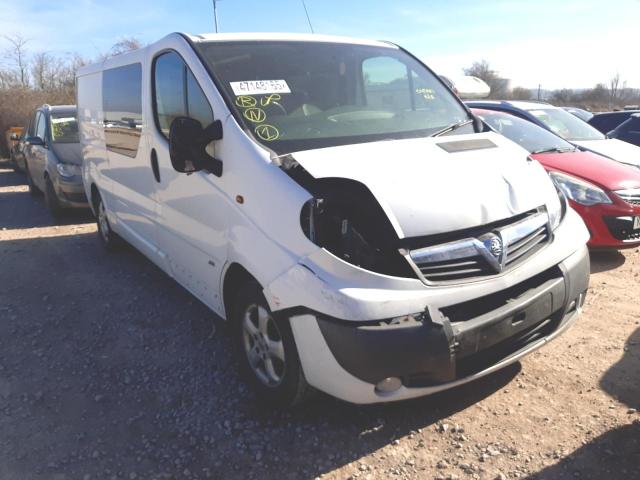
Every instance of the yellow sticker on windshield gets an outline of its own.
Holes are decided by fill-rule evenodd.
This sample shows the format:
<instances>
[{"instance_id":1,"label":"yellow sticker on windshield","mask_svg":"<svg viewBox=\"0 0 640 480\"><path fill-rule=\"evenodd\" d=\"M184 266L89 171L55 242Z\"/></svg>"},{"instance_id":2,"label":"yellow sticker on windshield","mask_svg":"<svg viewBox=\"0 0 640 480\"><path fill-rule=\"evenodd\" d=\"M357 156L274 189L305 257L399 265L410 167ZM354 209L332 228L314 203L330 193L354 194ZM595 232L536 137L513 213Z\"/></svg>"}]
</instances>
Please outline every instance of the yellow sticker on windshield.
<instances>
[{"instance_id":1,"label":"yellow sticker on windshield","mask_svg":"<svg viewBox=\"0 0 640 480\"><path fill-rule=\"evenodd\" d=\"M256 127L255 132L258 137L265 141L273 141L278 139L280 135L279 130L275 126L267 124L263 124Z\"/></svg>"},{"instance_id":2,"label":"yellow sticker on windshield","mask_svg":"<svg viewBox=\"0 0 640 480\"><path fill-rule=\"evenodd\" d=\"M242 95L237 97L235 102L238 107L247 108L251 107L255 107L257 103L257 101L254 97L245 95Z\"/></svg>"}]
</instances>

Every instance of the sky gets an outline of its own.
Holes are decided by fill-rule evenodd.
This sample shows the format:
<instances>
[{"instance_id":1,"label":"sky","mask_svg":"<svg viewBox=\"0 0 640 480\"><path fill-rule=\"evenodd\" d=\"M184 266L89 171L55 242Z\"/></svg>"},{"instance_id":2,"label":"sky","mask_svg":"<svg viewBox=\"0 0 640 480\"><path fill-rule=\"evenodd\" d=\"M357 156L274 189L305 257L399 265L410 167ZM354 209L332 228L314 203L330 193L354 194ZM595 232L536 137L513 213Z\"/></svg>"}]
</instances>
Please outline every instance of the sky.
<instances>
[{"instance_id":1,"label":"sky","mask_svg":"<svg viewBox=\"0 0 640 480\"><path fill-rule=\"evenodd\" d=\"M503 77L512 79L512 86L548 89L593 87L597 82L608 83L617 72L629 87L640 88L640 63L637 51L640 16L640 0L572 0L496 1L364 0L305 0L315 33L382 39L399 44L420 58L440 74L456 75L475 61L485 59ZM60 56L76 51L87 57L97 57L121 38L133 36L149 44L171 32L204 33L214 31L212 0L66 0L54 2L30 0L0 0L0 35L16 33L29 39L29 52L47 51ZM220 32L310 32L301 0L217 0ZM0 52L8 44L0 37Z\"/></svg>"}]
</instances>

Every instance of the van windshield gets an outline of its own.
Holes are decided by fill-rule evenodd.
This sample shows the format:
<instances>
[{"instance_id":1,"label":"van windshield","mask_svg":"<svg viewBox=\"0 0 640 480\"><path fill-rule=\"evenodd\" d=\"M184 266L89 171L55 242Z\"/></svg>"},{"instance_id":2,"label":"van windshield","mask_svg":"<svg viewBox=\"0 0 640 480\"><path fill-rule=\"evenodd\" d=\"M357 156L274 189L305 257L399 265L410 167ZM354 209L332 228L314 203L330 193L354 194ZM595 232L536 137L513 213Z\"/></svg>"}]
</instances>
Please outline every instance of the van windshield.
<instances>
[{"instance_id":1,"label":"van windshield","mask_svg":"<svg viewBox=\"0 0 640 480\"><path fill-rule=\"evenodd\" d=\"M51 138L53 143L79 143L79 135L77 118L71 113L52 114L50 122L51 126Z\"/></svg>"},{"instance_id":2,"label":"van windshield","mask_svg":"<svg viewBox=\"0 0 640 480\"><path fill-rule=\"evenodd\" d=\"M394 139L430 136L449 126L469 122L471 118L463 106L428 69L398 48L336 43L293 41L249 41L245 42L200 42L195 47L204 59L241 125L258 141L278 154L348 144ZM473 124L465 124L454 133L473 133Z\"/></svg>"}]
</instances>

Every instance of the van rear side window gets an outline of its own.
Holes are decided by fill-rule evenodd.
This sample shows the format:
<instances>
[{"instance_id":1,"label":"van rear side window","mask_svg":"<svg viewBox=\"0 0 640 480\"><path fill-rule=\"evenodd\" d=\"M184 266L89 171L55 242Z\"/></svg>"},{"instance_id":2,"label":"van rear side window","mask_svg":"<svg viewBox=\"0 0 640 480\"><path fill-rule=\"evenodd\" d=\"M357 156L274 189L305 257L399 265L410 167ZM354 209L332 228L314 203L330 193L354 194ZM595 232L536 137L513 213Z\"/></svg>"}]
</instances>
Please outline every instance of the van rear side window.
<instances>
[{"instance_id":1,"label":"van rear side window","mask_svg":"<svg viewBox=\"0 0 640 480\"><path fill-rule=\"evenodd\" d=\"M103 74L103 98L104 126L106 145L107 149L113 152L134 158L137 154L142 126L142 99L141 95L142 71L141 64L137 63L121 67L105 70Z\"/></svg>"}]
</instances>

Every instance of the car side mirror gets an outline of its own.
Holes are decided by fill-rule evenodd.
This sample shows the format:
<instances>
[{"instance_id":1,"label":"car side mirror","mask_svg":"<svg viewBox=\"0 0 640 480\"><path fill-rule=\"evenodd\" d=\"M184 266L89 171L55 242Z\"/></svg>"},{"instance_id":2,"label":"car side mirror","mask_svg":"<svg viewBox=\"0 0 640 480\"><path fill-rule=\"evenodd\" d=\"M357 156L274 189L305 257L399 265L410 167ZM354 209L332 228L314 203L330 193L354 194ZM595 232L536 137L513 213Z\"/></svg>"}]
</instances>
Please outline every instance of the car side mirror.
<instances>
[{"instance_id":1,"label":"car side mirror","mask_svg":"<svg viewBox=\"0 0 640 480\"><path fill-rule=\"evenodd\" d=\"M44 140L37 136L31 136L33 137L29 137L26 142L27 143L30 145L37 146L44 146Z\"/></svg>"},{"instance_id":2,"label":"car side mirror","mask_svg":"<svg viewBox=\"0 0 640 480\"><path fill-rule=\"evenodd\" d=\"M490 132L491 130L483 121L479 116L472 114L474 123L475 129L478 132Z\"/></svg>"},{"instance_id":3,"label":"car side mirror","mask_svg":"<svg viewBox=\"0 0 640 480\"><path fill-rule=\"evenodd\" d=\"M204 129L199 121L189 117L176 117L171 124L169 134L169 146L171 163L175 170L182 173L191 173L205 169L219 178L222 174L222 161L213 157L206 152L206 148L209 143L223 139L222 124L220 120L216 120Z\"/></svg>"}]
</instances>

